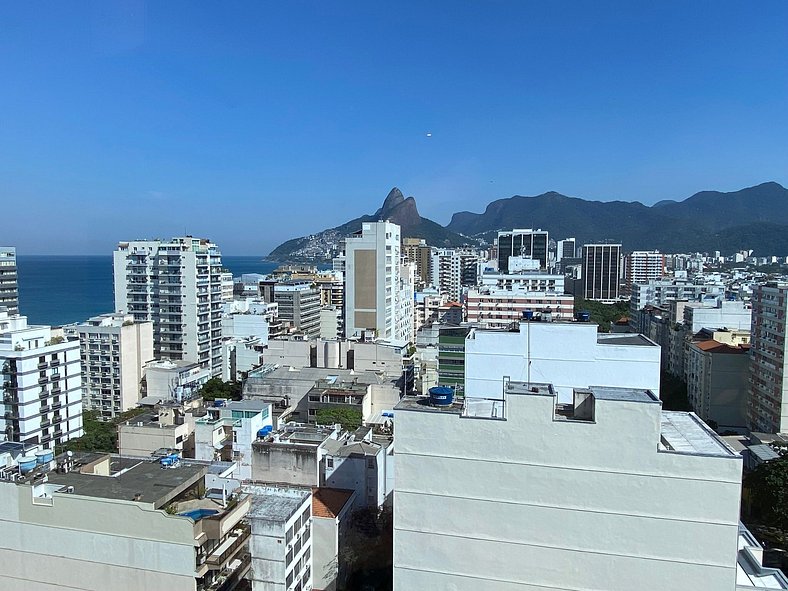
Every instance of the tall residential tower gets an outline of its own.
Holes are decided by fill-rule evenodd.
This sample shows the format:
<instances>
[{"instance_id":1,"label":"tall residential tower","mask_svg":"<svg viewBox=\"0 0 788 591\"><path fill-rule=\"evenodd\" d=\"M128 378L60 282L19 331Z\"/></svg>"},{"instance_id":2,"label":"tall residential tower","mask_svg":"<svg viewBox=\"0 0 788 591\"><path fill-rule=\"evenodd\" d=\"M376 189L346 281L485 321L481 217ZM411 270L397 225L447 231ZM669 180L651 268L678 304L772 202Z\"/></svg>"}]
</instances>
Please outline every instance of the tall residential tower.
<instances>
[{"instance_id":1,"label":"tall residential tower","mask_svg":"<svg viewBox=\"0 0 788 591\"><path fill-rule=\"evenodd\" d=\"M222 297L222 268L219 247L208 240L186 236L165 242L160 240L140 240L120 243L114 255L115 306L117 312L132 314L135 321L153 321L154 357L194 362L218 375L221 371L222 358L221 339Z\"/></svg>"}]
</instances>

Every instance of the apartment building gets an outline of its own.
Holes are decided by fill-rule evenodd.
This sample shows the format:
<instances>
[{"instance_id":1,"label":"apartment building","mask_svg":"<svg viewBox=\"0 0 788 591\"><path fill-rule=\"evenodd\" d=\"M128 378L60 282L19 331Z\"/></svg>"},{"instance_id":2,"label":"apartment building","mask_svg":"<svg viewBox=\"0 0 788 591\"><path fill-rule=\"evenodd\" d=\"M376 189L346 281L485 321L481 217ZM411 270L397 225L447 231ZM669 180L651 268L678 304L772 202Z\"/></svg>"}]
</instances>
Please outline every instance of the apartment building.
<instances>
[{"instance_id":1,"label":"apartment building","mask_svg":"<svg viewBox=\"0 0 788 591\"><path fill-rule=\"evenodd\" d=\"M655 279L642 283L634 282L631 288L630 306L633 313L644 308L648 305L665 306L672 300L699 301L705 298L716 299L725 295L725 286L723 282L716 279L708 279L700 277L692 280L686 278L664 279Z\"/></svg>"},{"instance_id":2,"label":"apartment building","mask_svg":"<svg viewBox=\"0 0 788 591\"><path fill-rule=\"evenodd\" d=\"M478 267L480 259L478 252L468 249L435 249L432 254L430 275L433 285L441 294L452 300L460 300L464 287L476 285L478 276Z\"/></svg>"},{"instance_id":3,"label":"apartment building","mask_svg":"<svg viewBox=\"0 0 788 591\"><path fill-rule=\"evenodd\" d=\"M666 269L666 256L658 251L635 251L627 254L624 258L624 272L626 292L630 294L634 283L642 284L653 280L659 280L664 276Z\"/></svg>"},{"instance_id":4,"label":"apartment building","mask_svg":"<svg viewBox=\"0 0 788 591\"><path fill-rule=\"evenodd\" d=\"M16 255L16 251L14 247L0 247L0 312L4 308L9 315L14 315L19 314L18 285Z\"/></svg>"},{"instance_id":5,"label":"apartment building","mask_svg":"<svg viewBox=\"0 0 788 591\"><path fill-rule=\"evenodd\" d=\"M788 312L788 284L773 282L756 286L753 293L752 304L752 327L749 402L748 415L750 427L753 431L772 433L788 433L788 372L786 366L788 359L786 352L786 316Z\"/></svg>"},{"instance_id":6,"label":"apartment building","mask_svg":"<svg viewBox=\"0 0 788 591\"><path fill-rule=\"evenodd\" d=\"M365 334L371 334L382 340L411 342L413 329L412 316L414 287L412 281L416 268L401 264L400 227L390 222L363 222L361 231L345 239L344 252L341 258L345 281L345 337L358 338Z\"/></svg>"},{"instance_id":7,"label":"apartment building","mask_svg":"<svg viewBox=\"0 0 788 591\"><path fill-rule=\"evenodd\" d=\"M140 388L145 364L153 360L153 323L148 321L136 322L132 314L106 314L91 318L76 327L79 340L82 382L82 400L84 409L98 411L100 419L109 420L135 406L140 397Z\"/></svg>"},{"instance_id":8,"label":"apartment building","mask_svg":"<svg viewBox=\"0 0 788 591\"><path fill-rule=\"evenodd\" d=\"M505 329L514 323L518 324L527 310L542 319L572 321L574 312L574 296L558 293L513 291L482 287L478 289L472 289L468 291L465 302L467 322L480 327L494 329Z\"/></svg>"},{"instance_id":9,"label":"apartment building","mask_svg":"<svg viewBox=\"0 0 788 591\"><path fill-rule=\"evenodd\" d=\"M418 290L423 288L432 284L432 254L435 249L427 244L424 239L416 238L403 238L402 243L402 253L405 261L416 265L416 275L417 283L415 287Z\"/></svg>"},{"instance_id":10,"label":"apartment building","mask_svg":"<svg viewBox=\"0 0 788 591\"><path fill-rule=\"evenodd\" d=\"M269 485L247 484L242 489L252 496L253 502L248 514L251 531L249 546L251 557L250 577L253 591L289 591L298 589L304 591L313 587L312 548L312 490Z\"/></svg>"},{"instance_id":11,"label":"apartment building","mask_svg":"<svg viewBox=\"0 0 788 591\"><path fill-rule=\"evenodd\" d=\"M115 308L117 312L132 314L136 320L153 322L154 354L156 358L195 362L219 376L222 364L221 334L222 298L222 275L221 254L218 246L208 240L187 236L175 238L167 242L159 240L141 240L120 243L114 253Z\"/></svg>"},{"instance_id":12,"label":"apartment building","mask_svg":"<svg viewBox=\"0 0 788 591\"><path fill-rule=\"evenodd\" d=\"M308 337L319 337L320 324L321 292L309 281L289 281L276 284L273 289L274 300L278 306L278 316L281 321L290 324L292 331L297 331Z\"/></svg>"},{"instance_id":13,"label":"apartment building","mask_svg":"<svg viewBox=\"0 0 788 591\"><path fill-rule=\"evenodd\" d=\"M720 427L747 427L747 402L749 367L749 345L734 346L710 339L689 343L685 371L688 399L693 409L702 420Z\"/></svg>"},{"instance_id":14,"label":"apartment building","mask_svg":"<svg viewBox=\"0 0 788 591\"><path fill-rule=\"evenodd\" d=\"M594 386L571 389L570 403L561 404L551 383L503 381L503 388L499 383L468 387L463 404L422 397L405 397L394 410L397 424L394 502L394 590L435 589L509 591L517 589L651 591L702 589L736 591L742 459L692 413L662 411L658 396L650 389Z\"/></svg>"},{"instance_id":15,"label":"apartment building","mask_svg":"<svg viewBox=\"0 0 788 591\"><path fill-rule=\"evenodd\" d=\"M560 262L565 259L574 259L577 255L577 243L576 238L572 237L557 241L556 249L556 262Z\"/></svg>"},{"instance_id":16,"label":"apartment building","mask_svg":"<svg viewBox=\"0 0 788 591\"><path fill-rule=\"evenodd\" d=\"M0 508L0 588L36 590L63 588L83 591L135 591L140 589L182 591L231 591L251 566L247 549L249 530L245 520L252 498L238 489L239 482L209 472L208 465L188 462L174 456L146 461L99 454L76 454L40 464L32 471L15 476L15 481L0 481L3 502Z\"/></svg>"},{"instance_id":17,"label":"apartment building","mask_svg":"<svg viewBox=\"0 0 788 591\"><path fill-rule=\"evenodd\" d=\"M0 438L51 449L83 434L82 423L82 402L80 358L80 347L78 341L67 341L63 337L54 335L50 326L27 325L27 317L18 315L10 316L6 311L0 311L0 366L3 394L2 405L3 413L0 417Z\"/></svg>"}]
</instances>

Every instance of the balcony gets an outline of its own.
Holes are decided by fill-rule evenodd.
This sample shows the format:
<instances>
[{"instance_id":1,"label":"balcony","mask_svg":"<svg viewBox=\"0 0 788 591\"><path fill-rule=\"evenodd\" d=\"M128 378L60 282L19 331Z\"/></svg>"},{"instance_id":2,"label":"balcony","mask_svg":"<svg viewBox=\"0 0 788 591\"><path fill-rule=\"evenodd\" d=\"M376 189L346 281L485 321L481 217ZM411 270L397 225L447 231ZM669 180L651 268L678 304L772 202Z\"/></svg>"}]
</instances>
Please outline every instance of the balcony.
<instances>
[{"instance_id":1,"label":"balcony","mask_svg":"<svg viewBox=\"0 0 788 591\"><path fill-rule=\"evenodd\" d=\"M243 524L237 527L228 535L227 539L223 542L207 557L206 562L210 570L224 570L229 563L249 539L251 532L249 525Z\"/></svg>"}]
</instances>

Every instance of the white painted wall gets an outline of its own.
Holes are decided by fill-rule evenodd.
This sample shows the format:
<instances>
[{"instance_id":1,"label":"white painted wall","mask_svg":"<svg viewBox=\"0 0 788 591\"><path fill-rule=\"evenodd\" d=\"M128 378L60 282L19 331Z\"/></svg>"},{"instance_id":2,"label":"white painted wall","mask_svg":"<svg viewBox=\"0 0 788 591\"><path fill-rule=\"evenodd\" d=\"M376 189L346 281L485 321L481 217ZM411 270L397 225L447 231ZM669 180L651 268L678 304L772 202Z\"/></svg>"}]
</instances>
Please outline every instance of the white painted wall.
<instances>
[{"instance_id":1,"label":"white painted wall","mask_svg":"<svg viewBox=\"0 0 788 591\"><path fill-rule=\"evenodd\" d=\"M598 344L597 339L597 325L588 323L520 323L520 332L474 330L466 340L465 378L467 395L483 397L496 396L499 391L502 377L508 376L515 381L528 381L528 360L530 356L530 379L534 382L554 384L561 402L571 402L572 388L596 385L649 389L659 393L660 375L660 346Z\"/></svg>"},{"instance_id":2,"label":"white painted wall","mask_svg":"<svg viewBox=\"0 0 788 591\"><path fill-rule=\"evenodd\" d=\"M729 591L735 590L741 459L734 454L716 457L657 451L660 433L660 404L596 400L596 422L555 421L553 396L509 395L506 420L462 418L450 412L396 409L396 486L394 496L394 590L435 589L505 591L583 590L628 591L704 590Z\"/></svg>"}]
</instances>

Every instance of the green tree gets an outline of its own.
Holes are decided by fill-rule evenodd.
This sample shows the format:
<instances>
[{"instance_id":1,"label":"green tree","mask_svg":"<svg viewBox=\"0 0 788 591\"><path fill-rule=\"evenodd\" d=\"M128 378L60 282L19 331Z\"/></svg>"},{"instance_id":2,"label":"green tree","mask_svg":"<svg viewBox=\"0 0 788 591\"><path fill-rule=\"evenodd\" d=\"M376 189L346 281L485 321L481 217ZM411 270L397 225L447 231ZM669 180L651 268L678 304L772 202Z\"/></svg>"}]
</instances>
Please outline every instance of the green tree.
<instances>
[{"instance_id":1,"label":"green tree","mask_svg":"<svg viewBox=\"0 0 788 591\"><path fill-rule=\"evenodd\" d=\"M783 452L780 457L761 464L745 478L745 487L749 491L750 507L751 514L762 521L783 530L788 530L788 456Z\"/></svg>"},{"instance_id":2,"label":"green tree","mask_svg":"<svg viewBox=\"0 0 788 591\"><path fill-rule=\"evenodd\" d=\"M220 378L212 378L205 383L200 390L200 394L204 400L209 401L219 398L234 400L241 400L242 396L242 383L234 381L223 382Z\"/></svg>"},{"instance_id":3,"label":"green tree","mask_svg":"<svg viewBox=\"0 0 788 591\"><path fill-rule=\"evenodd\" d=\"M358 429L362 423L362 414L360 410L353 408L330 407L317 410L315 419L318 424L325 425L340 423L345 430L352 431Z\"/></svg>"},{"instance_id":4,"label":"green tree","mask_svg":"<svg viewBox=\"0 0 788 591\"><path fill-rule=\"evenodd\" d=\"M600 332L609 332L611 322L616 322L623 318L627 318L629 314L629 302L624 301L613 304L605 304L595 301L583 299L582 297L576 297L574 304L575 312L586 311L590 313L590 321L598 324Z\"/></svg>"}]
</instances>

